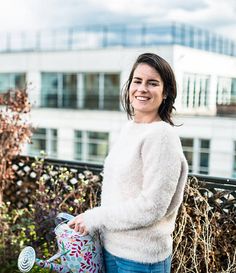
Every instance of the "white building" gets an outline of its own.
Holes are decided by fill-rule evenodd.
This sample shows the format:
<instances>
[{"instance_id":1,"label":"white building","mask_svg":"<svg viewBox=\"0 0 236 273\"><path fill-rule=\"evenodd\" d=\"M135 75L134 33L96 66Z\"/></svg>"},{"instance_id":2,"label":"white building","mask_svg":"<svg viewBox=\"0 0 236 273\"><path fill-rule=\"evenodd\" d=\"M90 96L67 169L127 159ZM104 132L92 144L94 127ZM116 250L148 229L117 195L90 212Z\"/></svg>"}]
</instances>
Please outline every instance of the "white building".
<instances>
[{"instance_id":1,"label":"white building","mask_svg":"<svg viewBox=\"0 0 236 273\"><path fill-rule=\"evenodd\" d=\"M123 124L127 119L121 107L119 100L120 90L127 79L131 68L138 55L145 52L154 52L166 59L171 65L175 72L178 85L178 95L175 106L177 110L175 120L177 124L184 124L179 127L175 127L179 134L192 172L206 174L214 176L236 177L236 44L216 35L183 25L174 24L168 28L163 26L138 29L115 30L111 29L70 32L54 36L54 43L49 43L49 39L42 35L34 40L30 40L24 35L24 44L21 44L23 38L17 41L6 36L0 45L0 92L5 92L9 87L23 86L25 82L30 83L30 96L33 104L32 121L36 129L33 143L25 152L38 155L40 150L45 150L49 157L55 157L66 160L75 160L95 162L102 162L109 148L116 138Z\"/></svg>"}]
</instances>

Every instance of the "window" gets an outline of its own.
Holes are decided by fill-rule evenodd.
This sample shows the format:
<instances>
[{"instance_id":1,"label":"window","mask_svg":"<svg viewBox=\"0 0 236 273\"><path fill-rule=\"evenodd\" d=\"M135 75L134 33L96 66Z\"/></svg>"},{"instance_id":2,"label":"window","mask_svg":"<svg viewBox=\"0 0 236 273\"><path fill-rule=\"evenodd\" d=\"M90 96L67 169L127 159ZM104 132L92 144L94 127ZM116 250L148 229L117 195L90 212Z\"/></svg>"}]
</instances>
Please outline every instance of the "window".
<instances>
[{"instance_id":1,"label":"window","mask_svg":"<svg viewBox=\"0 0 236 273\"><path fill-rule=\"evenodd\" d=\"M98 163L102 163L104 160L108 152L108 142L109 134L105 132L82 131L81 131L75 131L75 159L77 160Z\"/></svg>"},{"instance_id":2,"label":"window","mask_svg":"<svg viewBox=\"0 0 236 273\"><path fill-rule=\"evenodd\" d=\"M193 172L193 152L194 154L193 147L193 139L189 138L182 138L182 142L183 150L189 166L189 172Z\"/></svg>"},{"instance_id":3,"label":"window","mask_svg":"<svg viewBox=\"0 0 236 273\"><path fill-rule=\"evenodd\" d=\"M209 172L209 167L210 147L210 141L206 139L201 139L185 138L181 138L183 149L185 156L189 165L189 171L193 173L208 174Z\"/></svg>"},{"instance_id":4,"label":"window","mask_svg":"<svg viewBox=\"0 0 236 273\"><path fill-rule=\"evenodd\" d=\"M55 129L51 129L39 128L33 133L32 140L32 144L29 145L29 154L32 156L39 156L41 151L43 151L50 157L57 157L57 130Z\"/></svg>"},{"instance_id":5,"label":"window","mask_svg":"<svg viewBox=\"0 0 236 273\"><path fill-rule=\"evenodd\" d=\"M208 107L209 105L209 85L210 77L206 75L192 74L185 74L184 76L183 83L182 104L185 108L191 108Z\"/></svg>"},{"instance_id":6,"label":"window","mask_svg":"<svg viewBox=\"0 0 236 273\"><path fill-rule=\"evenodd\" d=\"M219 104L229 104L230 102L231 84L231 79L229 78L220 77L218 78L217 87L217 92L216 103Z\"/></svg>"},{"instance_id":7,"label":"window","mask_svg":"<svg viewBox=\"0 0 236 273\"><path fill-rule=\"evenodd\" d=\"M77 100L77 75L75 74L49 73L42 73L42 89L41 93L42 97L42 106L45 107L75 108L77 105L76 106Z\"/></svg>"},{"instance_id":8,"label":"window","mask_svg":"<svg viewBox=\"0 0 236 273\"><path fill-rule=\"evenodd\" d=\"M73 74L63 74L62 77L62 89L63 87L62 96L62 101L63 107L70 108L74 108L78 105L76 104L77 98L77 75Z\"/></svg>"},{"instance_id":9,"label":"window","mask_svg":"<svg viewBox=\"0 0 236 273\"><path fill-rule=\"evenodd\" d=\"M116 110L119 110L120 100L119 101L120 89L120 78L119 74L101 73L84 73L83 76L83 87L84 87L81 91L84 101L81 108L90 109Z\"/></svg>"},{"instance_id":10,"label":"window","mask_svg":"<svg viewBox=\"0 0 236 273\"><path fill-rule=\"evenodd\" d=\"M47 73L42 73L41 78L42 76L41 104L43 107L66 108L96 109L107 110L119 110L120 108L119 98L120 84L120 75L116 73Z\"/></svg>"},{"instance_id":11,"label":"window","mask_svg":"<svg viewBox=\"0 0 236 273\"><path fill-rule=\"evenodd\" d=\"M0 93L4 93L8 90L17 88L22 89L25 87L26 83L26 77L25 73L0 73Z\"/></svg>"},{"instance_id":12,"label":"window","mask_svg":"<svg viewBox=\"0 0 236 273\"><path fill-rule=\"evenodd\" d=\"M232 177L235 178L236 178L236 140L234 143L234 153L233 158L234 156L233 165L233 172Z\"/></svg>"},{"instance_id":13,"label":"window","mask_svg":"<svg viewBox=\"0 0 236 273\"><path fill-rule=\"evenodd\" d=\"M219 77L218 79L217 86L217 94L216 103L222 105L222 104L225 105L233 103L236 103L236 78Z\"/></svg>"},{"instance_id":14,"label":"window","mask_svg":"<svg viewBox=\"0 0 236 273\"><path fill-rule=\"evenodd\" d=\"M200 174L208 174L209 170L209 162L210 146L210 142L209 140L201 139L199 141L200 146L199 157L199 170L198 170Z\"/></svg>"},{"instance_id":15,"label":"window","mask_svg":"<svg viewBox=\"0 0 236 273\"><path fill-rule=\"evenodd\" d=\"M236 104L236 78L232 78L231 81L231 102L232 104Z\"/></svg>"},{"instance_id":16,"label":"window","mask_svg":"<svg viewBox=\"0 0 236 273\"><path fill-rule=\"evenodd\" d=\"M109 110L117 110L119 109L119 105L120 99L119 100L120 88L120 83L119 75L117 74L105 74L104 77L104 109Z\"/></svg>"},{"instance_id":17,"label":"window","mask_svg":"<svg viewBox=\"0 0 236 273\"><path fill-rule=\"evenodd\" d=\"M84 108L89 109L98 109L99 107L99 74L95 74L89 73L91 74L85 74L84 77Z\"/></svg>"}]
</instances>

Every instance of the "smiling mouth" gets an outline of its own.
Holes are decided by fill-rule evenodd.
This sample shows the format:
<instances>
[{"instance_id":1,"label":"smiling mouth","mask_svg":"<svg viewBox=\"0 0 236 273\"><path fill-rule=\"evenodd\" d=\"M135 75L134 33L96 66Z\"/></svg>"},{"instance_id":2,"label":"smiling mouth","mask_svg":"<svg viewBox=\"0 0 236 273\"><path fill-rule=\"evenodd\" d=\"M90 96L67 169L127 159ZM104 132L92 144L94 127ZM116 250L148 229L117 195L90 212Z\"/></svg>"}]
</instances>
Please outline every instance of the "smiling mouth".
<instances>
[{"instance_id":1,"label":"smiling mouth","mask_svg":"<svg viewBox=\"0 0 236 273\"><path fill-rule=\"evenodd\" d=\"M139 96L135 96L136 99L140 101L147 101L151 98L147 97Z\"/></svg>"}]
</instances>

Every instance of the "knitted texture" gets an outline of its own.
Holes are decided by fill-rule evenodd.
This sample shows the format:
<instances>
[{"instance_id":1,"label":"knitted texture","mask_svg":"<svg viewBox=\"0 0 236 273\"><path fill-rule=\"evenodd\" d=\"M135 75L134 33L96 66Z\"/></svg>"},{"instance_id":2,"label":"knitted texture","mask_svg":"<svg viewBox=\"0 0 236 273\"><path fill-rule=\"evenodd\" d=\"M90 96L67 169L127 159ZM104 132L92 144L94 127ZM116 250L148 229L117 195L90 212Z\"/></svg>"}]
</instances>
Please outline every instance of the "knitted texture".
<instances>
[{"instance_id":1,"label":"knitted texture","mask_svg":"<svg viewBox=\"0 0 236 273\"><path fill-rule=\"evenodd\" d=\"M182 149L180 140L172 126L165 122L141 123L136 123L130 120L123 129L117 141L112 147L104 165L104 174L102 192L102 199L101 206L87 211L83 214L85 223L90 232L99 228L102 232L103 243L106 250L116 256L139 262L150 263L161 261L168 257L172 251L172 239L171 235L174 229L175 221L178 209L182 201L184 188L187 178L188 167Z\"/></svg>"}]
</instances>

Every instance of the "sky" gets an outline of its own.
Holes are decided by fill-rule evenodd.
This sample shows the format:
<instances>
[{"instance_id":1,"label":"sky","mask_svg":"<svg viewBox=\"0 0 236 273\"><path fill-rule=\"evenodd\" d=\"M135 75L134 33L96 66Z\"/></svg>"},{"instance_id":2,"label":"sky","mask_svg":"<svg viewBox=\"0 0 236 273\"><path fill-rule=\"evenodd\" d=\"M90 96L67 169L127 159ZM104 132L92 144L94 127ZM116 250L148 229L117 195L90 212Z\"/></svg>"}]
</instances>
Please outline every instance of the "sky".
<instances>
[{"instance_id":1,"label":"sky","mask_svg":"<svg viewBox=\"0 0 236 273\"><path fill-rule=\"evenodd\" d=\"M65 27L74 27L83 25L130 24L157 24L161 22L170 22L174 21L188 24L212 31L223 35L236 41L236 0L138 0L6 0L0 0L0 32L13 32L46 29L53 29Z\"/></svg>"}]
</instances>

